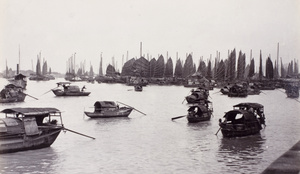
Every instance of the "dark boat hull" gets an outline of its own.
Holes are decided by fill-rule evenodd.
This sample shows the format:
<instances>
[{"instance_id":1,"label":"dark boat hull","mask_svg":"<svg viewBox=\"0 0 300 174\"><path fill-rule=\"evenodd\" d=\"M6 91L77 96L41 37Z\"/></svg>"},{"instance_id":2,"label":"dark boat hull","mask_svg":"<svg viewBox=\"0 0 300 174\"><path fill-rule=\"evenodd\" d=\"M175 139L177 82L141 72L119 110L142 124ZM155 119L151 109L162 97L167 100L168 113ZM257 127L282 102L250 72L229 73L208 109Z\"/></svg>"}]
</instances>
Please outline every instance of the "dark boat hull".
<instances>
[{"instance_id":1,"label":"dark boat hull","mask_svg":"<svg viewBox=\"0 0 300 174\"><path fill-rule=\"evenodd\" d=\"M19 93L17 96L8 98L4 98L0 97L0 103L6 103L19 102L23 102L25 100L26 94L22 93Z\"/></svg>"},{"instance_id":2,"label":"dark boat hull","mask_svg":"<svg viewBox=\"0 0 300 174\"><path fill-rule=\"evenodd\" d=\"M91 93L89 92L81 92L83 91L75 92L67 92L60 90L52 90L53 93L57 96L87 96Z\"/></svg>"},{"instance_id":3,"label":"dark boat hull","mask_svg":"<svg viewBox=\"0 0 300 174\"><path fill-rule=\"evenodd\" d=\"M209 112L207 113L205 113L200 116L194 115L188 115L187 118L188 122L191 123L196 123L204 121L209 121L211 118L211 113Z\"/></svg>"},{"instance_id":4,"label":"dark boat hull","mask_svg":"<svg viewBox=\"0 0 300 174\"><path fill-rule=\"evenodd\" d=\"M230 97L247 97L248 94L246 92L244 93L233 93L229 92L228 95Z\"/></svg>"},{"instance_id":5,"label":"dark boat hull","mask_svg":"<svg viewBox=\"0 0 300 174\"><path fill-rule=\"evenodd\" d=\"M122 109L111 110L107 110L99 112L84 112L88 117L93 118L107 118L124 117L128 117L132 110L133 110L132 108L128 108L124 109L120 108Z\"/></svg>"},{"instance_id":6,"label":"dark boat hull","mask_svg":"<svg viewBox=\"0 0 300 174\"><path fill-rule=\"evenodd\" d=\"M230 124L220 124L221 130L222 133L224 137L239 137L251 135L258 134L262 128L260 124L257 122L252 125L252 127L247 127L246 125L242 124L238 124L234 125Z\"/></svg>"},{"instance_id":7,"label":"dark boat hull","mask_svg":"<svg viewBox=\"0 0 300 174\"><path fill-rule=\"evenodd\" d=\"M45 132L39 135L32 136L20 135L7 136L1 135L0 138L0 154L7 153L22 151L29 150L38 149L48 147L55 141L59 134L62 128L55 128L57 129L52 129Z\"/></svg>"}]
</instances>

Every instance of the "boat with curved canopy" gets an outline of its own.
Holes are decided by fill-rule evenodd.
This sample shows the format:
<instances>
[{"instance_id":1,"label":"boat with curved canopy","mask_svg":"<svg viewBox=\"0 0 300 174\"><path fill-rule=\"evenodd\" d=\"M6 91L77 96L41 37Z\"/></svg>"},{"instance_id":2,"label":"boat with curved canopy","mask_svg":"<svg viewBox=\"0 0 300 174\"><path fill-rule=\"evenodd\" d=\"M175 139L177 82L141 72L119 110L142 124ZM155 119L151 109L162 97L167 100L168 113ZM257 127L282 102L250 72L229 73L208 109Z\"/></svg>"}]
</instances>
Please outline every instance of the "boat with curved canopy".
<instances>
[{"instance_id":1,"label":"boat with curved canopy","mask_svg":"<svg viewBox=\"0 0 300 174\"><path fill-rule=\"evenodd\" d=\"M202 100L207 100L209 95L209 90L205 88L201 87L198 87L198 88L194 90L194 89L191 90L191 94L185 97L186 101L189 103L198 103Z\"/></svg>"},{"instance_id":2,"label":"boat with curved canopy","mask_svg":"<svg viewBox=\"0 0 300 174\"><path fill-rule=\"evenodd\" d=\"M96 101L94 104L94 112L84 112L88 117L93 118L107 118L124 117L128 117L134 108L128 107L120 107L113 101Z\"/></svg>"},{"instance_id":3,"label":"boat with curved canopy","mask_svg":"<svg viewBox=\"0 0 300 174\"><path fill-rule=\"evenodd\" d=\"M222 133L224 137L237 137L251 135L259 133L262 128L262 125L265 125L264 106L258 103L239 103L241 104L233 105L234 109L229 111L224 116L224 120L220 119L219 120L219 125Z\"/></svg>"},{"instance_id":4,"label":"boat with curved canopy","mask_svg":"<svg viewBox=\"0 0 300 174\"><path fill-rule=\"evenodd\" d=\"M211 119L212 111L213 113L212 103L210 101L206 100L203 100L199 103L189 107L187 117L188 122L191 123L195 123L205 121L207 121Z\"/></svg>"}]
</instances>

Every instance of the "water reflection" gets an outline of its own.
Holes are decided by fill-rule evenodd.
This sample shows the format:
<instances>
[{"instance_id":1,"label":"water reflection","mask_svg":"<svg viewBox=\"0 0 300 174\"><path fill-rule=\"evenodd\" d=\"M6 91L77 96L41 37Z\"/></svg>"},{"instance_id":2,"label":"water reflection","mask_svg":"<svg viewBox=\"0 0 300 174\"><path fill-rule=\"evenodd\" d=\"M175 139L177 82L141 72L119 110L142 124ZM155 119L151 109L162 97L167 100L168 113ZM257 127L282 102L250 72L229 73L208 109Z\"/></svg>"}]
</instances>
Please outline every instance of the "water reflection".
<instances>
[{"instance_id":1,"label":"water reflection","mask_svg":"<svg viewBox=\"0 0 300 174\"><path fill-rule=\"evenodd\" d=\"M51 173L55 173L57 164L58 163L58 155L54 149L52 147L36 150L32 150L20 152L5 154L1 154L0 162L0 166L2 166L0 173Z\"/></svg>"},{"instance_id":2,"label":"water reflection","mask_svg":"<svg viewBox=\"0 0 300 174\"><path fill-rule=\"evenodd\" d=\"M259 164L262 160L263 156L262 155L263 151L264 153L266 138L259 134L257 135L253 135L244 137L230 138L225 138L223 137L220 142L219 148L217 156L218 156L218 162L222 163L226 166L230 166L231 170L231 171L235 171L238 173L244 173L244 172L248 173L255 168L254 166Z\"/></svg>"}]
</instances>

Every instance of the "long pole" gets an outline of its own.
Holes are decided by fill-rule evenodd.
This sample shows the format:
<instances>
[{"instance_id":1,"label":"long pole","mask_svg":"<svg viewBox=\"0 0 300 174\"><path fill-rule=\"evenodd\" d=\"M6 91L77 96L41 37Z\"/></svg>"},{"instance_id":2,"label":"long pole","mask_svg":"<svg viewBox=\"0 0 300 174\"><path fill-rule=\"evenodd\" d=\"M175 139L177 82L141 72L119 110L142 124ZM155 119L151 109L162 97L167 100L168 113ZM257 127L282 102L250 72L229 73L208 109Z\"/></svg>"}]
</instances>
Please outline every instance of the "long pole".
<instances>
[{"instance_id":1,"label":"long pole","mask_svg":"<svg viewBox=\"0 0 300 174\"><path fill-rule=\"evenodd\" d=\"M87 137L92 139L96 139L95 138L81 133L68 129L64 127L63 129L77 134Z\"/></svg>"},{"instance_id":2,"label":"long pole","mask_svg":"<svg viewBox=\"0 0 300 174\"><path fill-rule=\"evenodd\" d=\"M146 114L138 110L133 107L121 102L117 101L117 102L132 108L137 111L143 114L143 115L147 115Z\"/></svg>"},{"instance_id":3,"label":"long pole","mask_svg":"<svg viewBox=\"0 0 300 174\"><path fill-rule=\"evenodd\" d=\"M221 126L216 133L215 135L217 135L221 128Z\"/></svg>"}]
</instances>

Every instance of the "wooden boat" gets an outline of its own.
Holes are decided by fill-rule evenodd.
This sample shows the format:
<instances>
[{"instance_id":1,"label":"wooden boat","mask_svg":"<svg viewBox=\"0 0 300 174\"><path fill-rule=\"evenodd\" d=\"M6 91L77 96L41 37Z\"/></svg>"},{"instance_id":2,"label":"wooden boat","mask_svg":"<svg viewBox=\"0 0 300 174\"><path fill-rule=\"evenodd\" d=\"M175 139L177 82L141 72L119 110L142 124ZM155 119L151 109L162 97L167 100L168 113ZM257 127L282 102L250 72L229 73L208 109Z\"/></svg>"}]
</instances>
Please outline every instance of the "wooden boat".
<instances>
[{"instance_id":1,"label":"wooden boat","mask_svg":"<svg viewBox=\"0 0 300 174\"><path fill-rule=\"evenodd\" d=\"M131 112L134 108L128 107L119 107L115 102L111 101L96 101L94 105L94 112L84 112L88 117L93 118L107 118L124 117L128 117Z\"/></svg>"},{"instance_id":2,"label":"wooden boat","mask_svg":"<svg viewBox=\"0 0 300 174\"><path fill-rule=\"evenodd\" d=\"M26 76L20 73L21 74L19 74L13 77L15 78L11 79L8 80L10 84L15 84L13 85L18 86L22 88L22 89L26 89L27 83Z\"/></svg>"},{"instance_id":3,"label":"wooden boat","mask_svg":"<svg viewBox=\"0 0 300 174\"><path fill-rule=\"evenodd\" d=\"M191 90L191 94L187 96L185 97L187 98L185 98L188 103L199 103L201 99L202 100L207 100L209 95L209 90L206 90L208 89L202 87L198 87L198 88L194 90L194 89Z\"/></svg>"},{"instance_id":4,"label":"wooden boat","mask_svg":"<svg viewBox=\"0 0 300 174\"><path fill-rule=\"evenodd\" d=\"M231 87L231 85L227 85L227 86L222 87L220 90L221 93L225 95L228 95L229 91L229 90Z\"/></svg>"},{"instance_id":5,"label":"wooden boat","mask_svg":"<svg viewBox=\"0 0 300 174\"><path fill-rule=\"evenodd\" d=\"M1 113L5 113L5 118L0 118L0 153L7 153L28 150L43 148L48 147L54 142L63 128L61 113L58 109L54 108L9 108L1 111Z\"/></svg>"},{"instance_id":6,"label":"wooden boat","mask_svg":"<svg viewBox=\"0 0 300 174\"><path fill-rule=\"evenodd\" d=\"M234 86L233 84L233 86L229 88L229 91L228 96L231 97L247 97L248 93L247 88L243 87L245 86L235 84Z\"/></svg>"},{"instance_id":7,"label":"wooden boat","mask_svg":"<svg viewBox=\"0 0 300 174\"><path fill-rule=\"evenodd\" d=\"M23 91L22 87L18 86L16 86L13 84L9 84L5 86L5 88L1 90L0 95L0 103L4 103L19 102L23 102L25 100L26 94L23 93Z\"/></svg>"},{"instance_id":8,"label":"wooden boat","mask_svg":"<svg viewBox=\"0 0 300 174\"><path fill-rule=\"evenodd\" d=\"M143 89L144 88L140 85L135 85L134 88L135 91L137 91L141 92Z\"/></svg>"},{"instance_id":9,"label":"wooden boat","mask_svg":"<svg viewBox=\"0 0 300 174\"><path fill-rule=\"evenodd\" d=\"M233 105L234 109L228 112L224 115L224 120L223 122L220 118L219 123L220 129L224 137L237 137L251 135L259 133L262 128L262 124L265 125L265 122L264 109L263 105L256 103L239 103L241 104Z\"/></svg>"},{"instance_id":10,"label":"wooden boat","mask_svg":"<svg viewBox=\"0 0 300 174\"><path fill-rule=\"evenodd\" d=\"M299 96L299 87L295 85L288 85L285 87L285 91L286 93L288 98L298 98Z\"/></svg>"},{"instance_id":11,"label":"wooden boat","mask_svg":"<svg viewBox=\"0 0 300 174\"><path fill-rule=\"evenodd\" d=\"M213 111L211 103L208 100L204 103L198 104L191 106L188 110L188 112L187 119L189 123L195 123L205 121L207 121L211 119L211 116Z\"/></svg>"},{"instance_id":12,"label":"wooden boat","mask_svg":"<svg viewBox=\"0 0 300 174\"><path fill-rule=\"evenodd\" d=\"M52 89L52 92L57 96L87 96L91 93L89 92L85 92L84 90L86 89L84 85L81 91L78 86L74 85L69 85L72 83L68 82L58 82L57 84L58 86L56 87L64 87L62 88L56 89Z\"/></svg>"},{"instance_id":13,"label":"wooden boat","mask_svg":"<svg viewBox=\"0 0 300 174\"><path fill-rule=\"evenodd\" d=\"M261 91L257 85L253 84L249 84L247 88L247 94L250 95L258 95L262 92Z\"/></svg>"}]
</instances>

